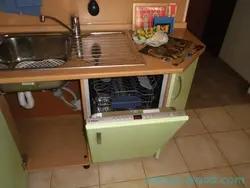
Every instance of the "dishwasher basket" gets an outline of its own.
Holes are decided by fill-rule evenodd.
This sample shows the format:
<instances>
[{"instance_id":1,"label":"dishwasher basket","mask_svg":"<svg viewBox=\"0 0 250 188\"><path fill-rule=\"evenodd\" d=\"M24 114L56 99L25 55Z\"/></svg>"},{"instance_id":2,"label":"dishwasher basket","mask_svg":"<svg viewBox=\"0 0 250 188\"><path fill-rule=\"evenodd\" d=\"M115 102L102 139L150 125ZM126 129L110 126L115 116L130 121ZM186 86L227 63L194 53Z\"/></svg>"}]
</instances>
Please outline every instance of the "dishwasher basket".
<instances>
[{"instance_id":1,"label":"dishwasher basket","mask_svg":"<svg viewBox=\"0 0 250 188\"><path fill-rule=\"evenodd\" d=\"M138 77L134 76L135 77L126 77L98 79L93 79L93 87L96 94L92 101L96 108L95 112L106 112L120 110L124 110L148 108L150 107L155 97L154 94L154 90L157 85L157 82L154 76L142 76Z\"/></svg>"}]
</instances>

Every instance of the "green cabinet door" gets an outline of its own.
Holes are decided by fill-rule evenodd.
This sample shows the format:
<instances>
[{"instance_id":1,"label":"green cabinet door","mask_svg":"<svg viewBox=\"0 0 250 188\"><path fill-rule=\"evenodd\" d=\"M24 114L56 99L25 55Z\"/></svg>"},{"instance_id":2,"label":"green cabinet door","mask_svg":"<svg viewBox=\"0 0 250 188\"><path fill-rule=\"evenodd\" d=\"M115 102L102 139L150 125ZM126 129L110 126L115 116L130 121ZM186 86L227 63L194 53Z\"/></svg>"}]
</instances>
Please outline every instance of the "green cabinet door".
<instances>
[{"instance_id":1,"label":"green cabinet door","mask_svg":"<svg viewBox=\"0 0 250 188\"><path fill-rule=\"evenodd\" d=\"M22 160L16 146L14 141L8 128L7 123L1 111L0 112L0 187L5 188L27 188L27 173L23 170L22 165Z\"/></svg>"},{"instance_id":2,"label":"green cabinet door","mask_svg":"<svg viewBox=\"0 0 250 188\"><path fill-rule=\"evenodd\" d=\"M198 59L190 65L184 72L177 74L172 74L172 77L168 94L167 105L167 107L173 107L178 110L181 110L185 109L187 101L191 87L194 75L198 61Z\"/></svg>"},{"instance_id":3,"label":"green cabinet door","mask_svg":"<svg viewBox=\"0 0 250 188\"><path fill-rule=\"evenodd\" d=\"M100 162L133 158L153 156L174 134L189 118L184 113L180 113L175 116L161 118L151 119L125 121L117 122L103 123L95 125L87 123L86 128L87 129L88 141L90 147L92 159L93 163Z\"/></svg>"}]
</instances>

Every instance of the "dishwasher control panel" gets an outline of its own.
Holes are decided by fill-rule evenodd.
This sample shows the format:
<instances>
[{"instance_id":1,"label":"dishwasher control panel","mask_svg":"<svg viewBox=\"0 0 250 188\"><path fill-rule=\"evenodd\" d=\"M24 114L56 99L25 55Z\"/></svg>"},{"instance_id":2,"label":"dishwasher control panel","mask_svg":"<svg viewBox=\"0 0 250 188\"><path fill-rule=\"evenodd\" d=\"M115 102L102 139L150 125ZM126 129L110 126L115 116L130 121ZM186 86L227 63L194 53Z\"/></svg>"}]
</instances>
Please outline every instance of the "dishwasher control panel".
<instances>
[{"instance_id":1,"label":"dishwasher control panel","mask_svg":"<svg viewBox=\"0 0 250 188\"><path fill-rule=\"evenodd\" d=\"M99 117L89 118L88 120L88 124L105 123L119 122L126 121L134 121L147 120L154 119L169 118L183 116L184 116L187 114L183 111L174 111L172 112L166 112L148 113L137 114L125 115L113 116Z\"/></svg>"}]
</instances>

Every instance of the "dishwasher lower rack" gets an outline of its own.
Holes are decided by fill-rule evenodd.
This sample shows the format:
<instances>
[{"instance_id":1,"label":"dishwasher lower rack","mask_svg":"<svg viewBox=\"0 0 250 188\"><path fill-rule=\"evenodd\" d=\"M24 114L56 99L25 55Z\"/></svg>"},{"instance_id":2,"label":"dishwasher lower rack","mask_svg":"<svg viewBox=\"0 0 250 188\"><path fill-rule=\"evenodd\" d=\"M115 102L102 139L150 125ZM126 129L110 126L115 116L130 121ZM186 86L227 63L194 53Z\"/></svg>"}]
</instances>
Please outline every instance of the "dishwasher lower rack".
<instances>
[{"instance_id":1,"label":"dishwasher lower rack","mask_svg":"<svg viewBox=\"0 0 250 188\"><path fill-rule=\"evenodd\" d=\"M158 84L154 76L134 76L132 77L106 78L100 79L94 79L92 83L94 94L91 99L92 104L92 108L95 113L125 110L140 109L150 108L155 98L155 89Z\"/></svg>"}]
</instances>

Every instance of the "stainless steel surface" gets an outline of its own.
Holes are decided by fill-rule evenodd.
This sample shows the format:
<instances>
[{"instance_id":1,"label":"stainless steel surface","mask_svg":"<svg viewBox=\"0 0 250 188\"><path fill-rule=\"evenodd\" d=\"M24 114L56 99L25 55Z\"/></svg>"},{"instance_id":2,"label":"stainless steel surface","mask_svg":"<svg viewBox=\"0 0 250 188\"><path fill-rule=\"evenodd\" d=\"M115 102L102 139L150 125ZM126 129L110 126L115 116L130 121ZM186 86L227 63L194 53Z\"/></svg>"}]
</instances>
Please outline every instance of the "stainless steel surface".
<instances>
[{"instance_id":1,"label":"stainless steel surface","mask_svg":"<svg viewBox=\"0 0 250 188\"><path fill-rule=\"evenodd\" d=\"M91 33L86 33L78 38L72 37L71 33L23 33L0 35L0 70L14 70L17 65L18 64L25 61L41 61L49 59L57 59L66 61L66 63L56 67L40 67L40 69L49 68L65 69L84 68L110 67L121 66L138 66L145 65L144 60L138 52L136 47L131 38L131 34L128 32L93 32ZM68 60L77 60L75 61L67 61ZM43 16L41 20L44 20Z\"/></svg>"},{"instance_id":2,"label":"stainless steel surface","mask_svg":"<svg viewBox=\"0 0 250 188\"><path fill-rule=\"evenodd\" d=\"M66 33L29 33L23 34L11 34L2 36L2 41L0 45L0 64L8 66L8 69L14 69L18 63L25 61L39 61L49 59L57 59L65 61L69 59L71 49L70 45L71 41L69 35Z\"/></svg>"},{"instance_id":3,"label":"stainless steel surface","mask_svg":"<svg viewBox=\"0 0 250 188\"><path fill-rule=\"evenodd\" d=\"M71 16L71 24L73 32L73 37L77 38L81 37L81 33L80 24L79 17L77 16Z\"/></svg>"},{"instance_id":4,"label":"stainless steel surface","mask_svg":"<svg viewBox=\"0 0 250 188\"><path fill-rule=\"evenodd\" d=\"M71 32L73 37L78 38L81 36L80 24L79 17L77 16L71 16L71 27L73 28L70 28L65 24L56 18L51 16L40 15L39 18L40 18L40 22L44 22L47 20L45 19L50 19L56 22L67 29Z\"/></svg>"},{"instance_id":5,"label":"stainless steel surface","mask_svg":"<svg viewBox=\"0 0 250 188\"><path fill-rule=\"evenodd\" d=\"M142 58L138 53L136 47L133 42L131 38L130 33L126 32L93 32L88 34L86 33L81 39L81 41L77 40L72 40L72 48L71 59L79 59L79 49L83 49L82 50L82 54L81 59L86 65L91 67L96 66L96 67L101 66L109 67L120 66L130 66L143 65L145 64ZM79 63L77 66L79 67L84 66L84 64ZM83 47L79 48L79 45Z\"/></svg>"},{"instance_id":6,"label":"stainless steel surface","mask_svg":"<svg viewBox=\"0 0 250 188\"><path fill-rule=\"evenodd\" d=\"M0 70L4 71L5 70L30 69L54 68L64 63L68 60L70 53L70 45L71 41L68 33L27 33L23 34L19 34L14 34L4 35L0 37ZM41 82L6 84L0 84L0 92L6 93L13 92L32 91L48 89L54 89L59 88L65 85L67 81L53 81L51 82ZM15 74L12 75L15 76Z\"/></svg>"}]
</instances>

